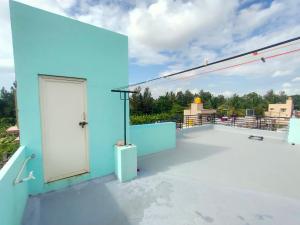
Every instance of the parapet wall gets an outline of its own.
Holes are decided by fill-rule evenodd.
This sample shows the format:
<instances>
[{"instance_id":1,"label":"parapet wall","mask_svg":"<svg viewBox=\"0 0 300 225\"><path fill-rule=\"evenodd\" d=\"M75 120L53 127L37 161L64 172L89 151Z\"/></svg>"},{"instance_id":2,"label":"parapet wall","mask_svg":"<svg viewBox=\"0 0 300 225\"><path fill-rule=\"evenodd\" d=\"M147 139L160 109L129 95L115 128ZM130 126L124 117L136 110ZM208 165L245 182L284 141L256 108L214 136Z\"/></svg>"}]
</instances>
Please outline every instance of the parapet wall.
<instances>
[{"instance_id":1,"label":"parapet wall","mask_svg":"<svg viewBox=\"0 0 300 225\"><path fill-rule=\"evenodd\" d=\"M162 151L162 150L171 149L176 147L176 124L173 122L167 122L165 123L156 123L150 124L134 125L130 126L130 143L131 143L137 146L137 150L138 156L142 156Z\"/></svg>"}]
</instances>

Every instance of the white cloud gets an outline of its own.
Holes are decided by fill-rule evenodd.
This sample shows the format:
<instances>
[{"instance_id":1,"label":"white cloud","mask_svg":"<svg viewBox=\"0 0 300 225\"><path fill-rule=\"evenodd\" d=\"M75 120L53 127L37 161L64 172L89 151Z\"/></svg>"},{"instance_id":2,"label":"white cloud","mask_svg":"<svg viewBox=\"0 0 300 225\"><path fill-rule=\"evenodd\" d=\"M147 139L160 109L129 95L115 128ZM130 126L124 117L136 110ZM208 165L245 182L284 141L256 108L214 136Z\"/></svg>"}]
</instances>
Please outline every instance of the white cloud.
<instances>
[{"instance_id":1,"label":"white cloud","mask_svg":"<svg viewBox=\"0 0 300 225\"><path fill-rule=\"evenodd\" d=\"M231 91L225 91L220 94L223 95L226 97L231 97L234 93Z\"/></svg>"},{"instance_id":2,"label":"white cloud","mask_svg":"<svg viewBox=\"0 0 300 225\"><path fill-rule=\"evenodd\" d=\"M211 1L205 1L201 0L195 1L183 1L159 0L152 4L135 8L129 12L128 34L131 41L131 56L139 61L144 62L160 63L161 59L159 56L169 57L169 61L173 61L169 54L162 53L165 51L170 53L178 51L180 52L189 47L190 42L197 40L212 45L220 45L220 38L217 42L214 37L221 35L224 41L227 32L225 28L233 12L237 5L238 1L230 1L224 5L221 0ZM145 52L149 51L152 54L146 55ZM151 59L147 56L155 57ZM154 50L157 54L153 54ZM218 7L222 4L222 7Z\"/></svg>"},{"instance_id":3,"label":"white cloud","mask_svg":"<svg viewBox=\"0 0 300 225\"><path fill-rule=\"evenodd\" d=\"M120 7L120 5L110 4L96 4L92 6L89 5L87 1L81 1L79 5L80 5L75 15L73 15L75 19L77 19L83 22L89 23L100 27L115 31L120 33L125 34L127 33L128 19L128 12L124 11L125 10Z\"/></svg>"},{"instance_id":4,"label":"white cloud","mask_svg":"<svg viewBox=\"0 0 300 225\"><path fill-rule=\"evenodd\" d=\"M286 94L290 96L291 95L295 95L300 93L300 88L284 88L283 90Z\"/></svg>"},{"instance_id":5,"label":"white cloud","mask_svg":"<svg viewBox=\"0 0 300 225\"><path fill-rule=\"evenodd\" d=\"M261 26L266 24L268 22L273 19L275 14L281 13L281 12L284 8L282 4L284 3L276 2L276 1L268 8L263 8L263 2L260 2L252 5L248 8L244 9L239 12L237 17L235 26L236 26L235 32L240 36L244 36Z\"/></svg>"},{"instance_id":6,"label":"white cloud","mask_svg":"<svg viewBox=\"0 0 300 225\"><path fill-rule=\"evenodd\" d=\"M234 95L234 92L228 90L226 91L225 91L217 93L213 93L215 96L222 95L225 97L230 97Z\"/></svg>"},{"instance_id":7,"label":"white cloud","mask_svg":"<svg viewBox=\"0 0 300 225\"><path fill-rule=\"evenodd\" d=\"M70 7L73 1L71 0L45 0L41 1L31 0L17 0L17 1L28 5L54 13L65 16L69 16L68 15L65 11L65 10L68 6Z\"/></svg>"},{"instance_id":8,"label":"white cloud","mask_svg":"<svg viewBox=\"0 0 300 225\"><path fill-rule=\"evenodd\" d=\"M202 32L207 31L211 31L215 29L220 30L219 27L220 23L225 24L231 12L236 5L237 1L231 1L223 7L218 7L222 2L221 0L211 1L181 1L159 0L147 7L136 8L129 13L130 23L129 22L128 32L129 36L138 42L158 50L167 50L178 49L197 37ZM218 14L218 18L214 16Z\"/></svg>"},{"instance_id":9,"label":"white cloud","mask_svg":"<svg viewBox=\"0 0 300 225\"><path fill-rule=\"evenodd\" d=\"M14 70L13 53L10 22L9 9L9 0L2 0L0 3L0 28L1 26L0 44L0 87L4 86L8 88L11 86L14 80ZM59 5L53 0L46 0L42 2L40 1L28 0L24 0L19 2L21 2L47 10L54 12L61 15L66 15Z\"/></svg>"},{"instance_id":10,"label":"white cloud","mask_svg":"<svg viewBox=\"0 0 300 225\"><path fill-rule=\"evenodd\" d=\"M198 88L194 88L189 91L194 94L199 93L200 90Z\"/></svg>"},{"instance_id":11,"label":"white cloud","mask_svg":"<svg viewBox=\"0 0 300 225\"><path fill-rule=\"evenodd\" d=\"M11 32L10 23L9 12L9 8L8 1L0 1L0 28L1 26L0 44L0 88L3 86L10 86L13 82L14 79L12 73L14 72L13 55L12 45Z\"/></svg>"},{"instance_id":12,"label":"white cloud","mask_svg":"<svg viewBox=\"0 0 300 225\"><path fill-rule=\"evenodd\" d=\"M296 77L294 78L289 82L285 82L282 86L284 91L289 95L293 95L298 94L300 93L300 89L299 85L300 77Z\"/></svg>"},{"instance_id":13,"label":"white cloud","mask_svg":"<svg viewBox=\"0 0 300 225\"><path fill-rule=\"evenodd\" d=\"M292 82L296 82L300 81L300 77L294 77L296 78L292 79Z\"/></svg>"},{"instance_id":14,"label":"white cloud","mask_svg":"<svg viewBox=\"0 0 300 225\"><path fill-rule=\"evenodd\" d=\"M214 83L211 83L207 85L209 86L207 87L212 88L219 86L218 85Z\"/></svg>"},{"instance_id":15,"label":"white cloud","mask_svg":"<svg viewBox=\"0 0 300 225\"><path fill-rule=\"evenodd\" d=\"M292 83L287 82L283 83L282 87L285 88L289 88L293 85L290 84Z\"/></svg>"},{"instance_id":16,"label":"white cloud","mask_svg":"<svg viewBox=\"0 0 300 225\"><path fill-rule=\"evenodd\" d=\"M203 64L205 58L210 62L218 59L271 44L300 35L300 19L298 15L300 8L300 2L296 0L273 0L268 7L265 3L258 2L239 11L240 0L228 0L225 5L223 0L214 0L210 1L200 0L187 1L183 0L174 1L170 0L159 0L139 1L131 0L126 2L112 1L97 1L93 2L82 0L46 0L42 1L28 0L20 0L21 2L56 13L67 16L108 29L125 34L129 36L129 52L132 63L151 65L157 64L166 65L165 74ZM232 68L222 72L214 73L229 76L244 76L256 78L281 79L295 77L295 73L300 70L300 60L299 53L295 54L261 63L236 68ZM0 77L8 73L13 73L13 63L9 18L8 1L0 1L0 25L2 33L0 37ZM209 70L205 69L183 75L187 77ZM299 41L298 45L292 46L286 49L300 47ZM221 65L217 65L209 69L218 69ZM235 62L229 62L222 65L229 65ZM189 87L186 81L184 86Z\"/></svg>"},{"instance_id":17,"label":"white cloud","mask_svg":"<svg viewBox=\"0 0 300 225\"><path fill-rule=\"evenodd\" d=\"M272 75L272 77L279 77L286 76L292 74L293 71L291 70L276 70Z\"/></svg>"},{"instance_id":18,"label":"white cloud","mask_svg":"<svg viewBox=\"0 0 300 225\"><path fill-rule=\"evenodd\" d=\"M75 0L56 0L56 1L60 7L64 9L68 9L75 5L77 1Z\"/></svg>"}]
</instances>

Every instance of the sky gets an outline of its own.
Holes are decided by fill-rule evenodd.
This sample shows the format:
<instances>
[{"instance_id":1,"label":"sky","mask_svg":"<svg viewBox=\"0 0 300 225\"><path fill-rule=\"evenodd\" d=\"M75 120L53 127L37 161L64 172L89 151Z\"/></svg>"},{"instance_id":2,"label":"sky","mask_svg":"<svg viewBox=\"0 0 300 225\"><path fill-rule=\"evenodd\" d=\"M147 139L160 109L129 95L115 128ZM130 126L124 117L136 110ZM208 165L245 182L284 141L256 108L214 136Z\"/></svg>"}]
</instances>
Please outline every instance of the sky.
<instances>
[{"instance_id":1,"label":"sky","mask_svg":"<svg viewBox=\"0 0 300 225\"><path fill-rule=\"evenodd\" d=\"M52 12L127 35L129 39L129 79L131 84L203 64L206 61L210 62L292 38L300 36L300 0L268 0L264 1L252 0L161 0L111 0L18 0L23 3ZM150 85L153 95L157 96L165 91L176 91L188 89L197 92L202 89L217 94L229 96L235 93L242 94L254 91L263 94L268 90L284 91L289 95L300 94L300 51L295 53L268 60L264 63L260 62L228 70L199 75L192 79L184 79L168 82L160 82ZM9 88L14 80L14 68L8 0L0 0L0 85ZM300 41L291 46L288 50L300 49Z\"/></svg>"}]
</instances>

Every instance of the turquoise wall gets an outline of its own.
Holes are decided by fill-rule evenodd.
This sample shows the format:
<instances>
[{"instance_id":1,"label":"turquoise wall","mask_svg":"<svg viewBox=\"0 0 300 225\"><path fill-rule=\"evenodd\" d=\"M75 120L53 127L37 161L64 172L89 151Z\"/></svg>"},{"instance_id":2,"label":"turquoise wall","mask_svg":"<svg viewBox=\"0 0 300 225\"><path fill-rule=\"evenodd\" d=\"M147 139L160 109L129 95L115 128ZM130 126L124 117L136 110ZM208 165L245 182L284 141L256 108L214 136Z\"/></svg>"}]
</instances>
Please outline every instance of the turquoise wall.
<instances>
[{"instance_id":1,"label":"turquoise wall","mask_svg":"<svg viewBox=\"0 0 300 225\"><path fill-rule=\"evenodd\" d=\"M137 148L138 156L142 156L158 152L164 150L174 148L176 147L176 124L172 122L168 122L164 123L158 123L138 125L134 125L130 126L130 142L138 147Z\"/></svg>"},{"instance_id":2,"label":"turquoise wall","mask_svg":"<svg viewBox=\"0 0 300 225\"><path fill-rule=\"evenodd\" d=\"M26 182L15 185L13 183L19 172L26 157L25 147L20 147L0 171L0 225L20 225L22 217L24 208L26 204L28 193L28 187ZM21 178L25 177L28 175L25 171Z\"/></svg>"},{"instance_id":3,"label":"turquoise wall","mask_svg":"<svg viewBox=\"0 0 300 225\"><path fill-rule=\"evenodd\" d=\"M34 170L37 179L28 182L30 195L61 188L77 182L109 174L114 172L114 144L123 137L123 105L117 93L111 93L111 89L128 84L128 40L126 36L50 13L12 1L10 4L15 67L16 78L18 87L17 93L19 122L21 133L21 144L27 147L28 154L34 153L36 157L30 164L28 170ZM89 141L90 173L85 175L46 184L43 177L43 160L41 140L41 131L39 97L38 74L76 77L87 79L87 102L89 123L88 127Z\"/></svg>"},{"instance_id":4,"label":"turquoise wall","mask_svg":"<svg viewBox=\"0 0 300 225\"><path fill-rule=\"evenodd\" d=\"M300 144L300 119L298 118L291 118L289 122L288 140L289 144L290 143Z\"/></svg>"}]
</instances>

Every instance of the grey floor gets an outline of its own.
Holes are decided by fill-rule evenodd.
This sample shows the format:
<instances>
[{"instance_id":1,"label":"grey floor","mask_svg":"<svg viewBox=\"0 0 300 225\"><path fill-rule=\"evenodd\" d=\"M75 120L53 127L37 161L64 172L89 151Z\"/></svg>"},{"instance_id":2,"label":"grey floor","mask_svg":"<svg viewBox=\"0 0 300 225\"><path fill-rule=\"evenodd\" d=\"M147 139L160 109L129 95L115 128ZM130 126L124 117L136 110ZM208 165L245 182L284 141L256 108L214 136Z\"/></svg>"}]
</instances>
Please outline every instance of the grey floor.
<instances>
[{"instance_id":1,"label":"grey floor","mask_svg":"<svg viewBox=\"0 0 300 225\"><path fill-rule=\"evenodd\" d=\"M139 159L139 167L141 171L137 179L126 183L120 183L112 176L102 178L83 183L61 190L33 197L29 199L24 217L23 224L28 225L127 225L131 224L176 225L212 224L227 225L300 225L300 147L287 144L283 140L271 138L273 136L266 133L264 142L254 141L247 138L254 131L248 130L240 131L233 128L227 129L202 129L178 134L177 148L152 155Z\"/></svg>"}]
</instances>

